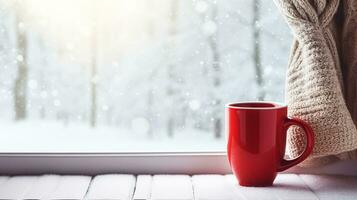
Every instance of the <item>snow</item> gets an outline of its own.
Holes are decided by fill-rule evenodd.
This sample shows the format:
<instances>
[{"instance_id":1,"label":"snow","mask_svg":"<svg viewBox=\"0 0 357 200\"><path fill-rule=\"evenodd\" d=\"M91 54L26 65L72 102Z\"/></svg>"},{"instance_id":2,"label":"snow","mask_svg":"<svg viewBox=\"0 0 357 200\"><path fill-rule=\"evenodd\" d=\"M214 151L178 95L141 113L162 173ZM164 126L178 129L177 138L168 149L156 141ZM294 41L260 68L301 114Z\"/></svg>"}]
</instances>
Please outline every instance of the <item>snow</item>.
<instances>
[{"instance_id":1,"label":"snow","mask_svg":"<svg viewBox=\"0 0 357 200\"><path fill-rule=\"evenodd\" d=\"M239 0L216 1L212 0L128 0L120 1L112 0L40 1L34 0L21 4L4 0L0 1L0 152L32 152L63 151L67 152L96 151L110 152L133 151L209 151L225 149L224 116L224 105L229 102L257 100L261 90L265 92L265 100L283 102L286 68L292 35L272 1L260 0L260 21L253 21L253 1ZM25 82L19 94L24 94L25 101L26 118L16 121L16 109L15 84L18 77ZM257 85L253 44L258 40L260 45L263 86ZM221 135L219 139L214 138L215 119L221 119ZM253 23L259 24L260 40L253 37L252 28ZM19 62L27 68L27 77L19 77ZM26 33L19 40L18 27ZM91 127L90 122L94 118L96 127ZM26 40L26 47L22 46L20 40Z\"/></svg>"},{"instance_id":2,"label":"snow","mask_svg":"<svg viewBox=\"0 0 357 200\"><path fill-rule=\"evenodd\" d=\"M82 124L71 124L65 125L55 121L51 121L37 120L39 121L10 122L0 121L0 152L6 153L7 152L63 152L77 153L84 152L175 152L225 151L225 139L217 140L210 136L205 132L194 130L184 130L179 132L172 138L167 137L164 132L158 132L154 138L148 138L146 134L137 130L116 127L116 128L103 126L92 128Z\"/></svg>"},{"instance_id":3,"label":"snow","mask_svg":"<svg viewBox=\"0 0 357 200\"><path fill-rule=\"evenodd\" d=\"M206 2L204 1L197 1L195 7L196 11L200 13L204 13L208 8L208 6Z\"/></svg>"}]
</instances>

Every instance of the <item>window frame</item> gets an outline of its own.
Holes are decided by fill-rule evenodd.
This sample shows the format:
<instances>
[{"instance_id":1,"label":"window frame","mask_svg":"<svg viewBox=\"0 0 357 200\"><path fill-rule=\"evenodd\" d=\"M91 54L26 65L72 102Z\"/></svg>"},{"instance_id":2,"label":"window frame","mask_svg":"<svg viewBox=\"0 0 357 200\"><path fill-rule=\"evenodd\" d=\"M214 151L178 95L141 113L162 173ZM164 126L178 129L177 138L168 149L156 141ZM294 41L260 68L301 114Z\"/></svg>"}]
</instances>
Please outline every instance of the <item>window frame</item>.
<instances>
[{"instance_id":1,"label":"window frame","mask_svg":"<svg viewBox=\"0 0 357 200\"><path fill-rule=\"evenodd\" d=\"M63 174L77 174L90 175L110 173L145 174L225 174L232 173L224 152L179 152L161 153L143 152L141 153L0 153L0 174L14 175L17 174L29 175L50 173Z\"/></svg>"},{"instance_id":2,"label":"window frame","mask_svg":"<svg viewBox=\"0 0 357 200\"><path fill-rule=\"evenodd\" d=\"M111 173L138 174L228 174L232 173L225 152L184 152L162 153L145 152L141 153L0 153L0 175L20 175L59 174L70 174L93 175ZM314 174L321 174L342 175L357 176L357 160L347 160L345 161L339 161L326 166L311 168L305 168L297 166L291 168L281 173Z\"/></svg>"}]
</instances>

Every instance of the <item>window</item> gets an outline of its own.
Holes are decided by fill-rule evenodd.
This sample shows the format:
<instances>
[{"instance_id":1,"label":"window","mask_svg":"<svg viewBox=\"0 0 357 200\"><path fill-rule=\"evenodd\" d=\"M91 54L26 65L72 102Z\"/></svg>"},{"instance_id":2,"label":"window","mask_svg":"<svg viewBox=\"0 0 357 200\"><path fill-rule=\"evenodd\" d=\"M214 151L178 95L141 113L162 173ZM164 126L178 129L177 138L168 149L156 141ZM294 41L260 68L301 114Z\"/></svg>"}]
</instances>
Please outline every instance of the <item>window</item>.
<instances>
[{"instance_id":1,"label":"window","mask_svg":"<svg viewBox=\"0 0 357 200\"><path fill-rule=\"evenodd\" d=\"M284 101L284 81L291 35L272 1L254 0L237 0L215 1L209 0L103 0L60 0L48 1L44 0L12 1L1 0L0 8L0 152L168 152L225 151L224 104L235 101L260 100Z\"/></svg>"}]
</instances>

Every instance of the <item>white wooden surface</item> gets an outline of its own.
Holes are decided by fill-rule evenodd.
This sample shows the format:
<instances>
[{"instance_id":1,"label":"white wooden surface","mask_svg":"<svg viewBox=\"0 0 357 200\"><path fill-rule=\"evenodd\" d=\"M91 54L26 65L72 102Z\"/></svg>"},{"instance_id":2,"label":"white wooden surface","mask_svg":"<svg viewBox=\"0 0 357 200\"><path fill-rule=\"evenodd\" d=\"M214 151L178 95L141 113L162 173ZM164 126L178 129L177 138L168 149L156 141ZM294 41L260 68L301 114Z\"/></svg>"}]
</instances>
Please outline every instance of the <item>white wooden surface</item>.
<instances>
[{"instance_id":1,"label":"white wooden surface","mask_svg":"<svg viewBox=\"0 0 357 200\"><path fill-rule=\"evenodd\" d=\"M54 190L50 193L46 199L65 200L79 199L83 199L87 192L89 185L91 181L91 177L87 176L61 176Z\"/></svg>"},{"instance_id":2,"label":"white wooden surface","mask_svg":"<svg viewBox=\"0 0 357 200\"><path fill-rule=\"evenodd\" d=\"M131 175L124 175L114 174L112 175L99 175L95 177L92 181L85 199L92 200L100 200L105 199L110 200L114 200L118 199L123 200L127 200L131 199L134 191L135 185L135 180L136 182L135 176Z\"/></svg>"},{"instance_id":3,"label":"white wooden surface","mask_svg":"<svg viewBox=\"0 0 357 200\"><path fill-rule=\"evenodd\" d=\"M152 176L150 175L138 175L137 178L135 189L134 200L143 200L150 199L151 195L152 185Z\"/></svg>"},{"instance_id":4,"label":"white wooden surface","mask_svg":"<svg viewBox=\"0 0 357 200\"><path fill-rule=\"evenodd\" d=\"M150 198L152 200L193 200L193 187L191 181L191 177L187 175L156 175L153 177L152 184L152 188Z\"/></svg>"},{"instance_id":5,"label":"white wooden surface","mask_svg":"<svg viewBox=\"0 0 357 200\"><path fill-rule=\"evenodd\" d=\"M28 192L24 194L22 198L25 199L48 199L53 193L57 187L59 183L59 182L62 177L57 175L42 175L44 176L39 176L33 183L31 187L28 191Z\"/></svg>"},{"instance_id":6,"label":"white wooden surface","mask_svg":"<svg viewBox=\"0 0 357 200\"><path fill-rule=\"evenodd\" d=\"M67 176L54 175L32 176L0 176L0 199L49 199L74 200L78 199L93 200L128 200L132 199L139 200L226 200L268 200L272 199L291 200L315 200L319 199L328 200L349 200L357 199L357 177L347 176L307 175L285 174L280 174L274 182L274 186L258 188L254 187L242 187L238 185L234 175L196 175L192 176L184 175L132 175L108 174L93 177L87 176Z\"/></svg>"}]
</instances>

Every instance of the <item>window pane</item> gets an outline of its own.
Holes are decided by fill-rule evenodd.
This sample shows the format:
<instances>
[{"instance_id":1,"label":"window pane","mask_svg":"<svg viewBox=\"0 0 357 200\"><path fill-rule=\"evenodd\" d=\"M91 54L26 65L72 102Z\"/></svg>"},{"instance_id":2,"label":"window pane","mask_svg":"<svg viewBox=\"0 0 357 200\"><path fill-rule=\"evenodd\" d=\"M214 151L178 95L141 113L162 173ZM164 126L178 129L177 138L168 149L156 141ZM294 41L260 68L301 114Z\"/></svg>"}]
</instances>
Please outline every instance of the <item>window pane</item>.
<instances>
[{"instance_id":1,"label":"window pane","mask_svg":"<svg viewBox=\"0 0 357 200\"><path fill-rule=\"evenodd\" d=\"M0 0L0 119L0 152L94 152L221 151L225 150L224 115L224 105L229 102L240 101L265 100L283 102L285 74L291 38L289 30L272 1L254 0L231 0L221 1L199 0L64 0L20 0L14 1Z\"/></svg>"}]
</instances>

